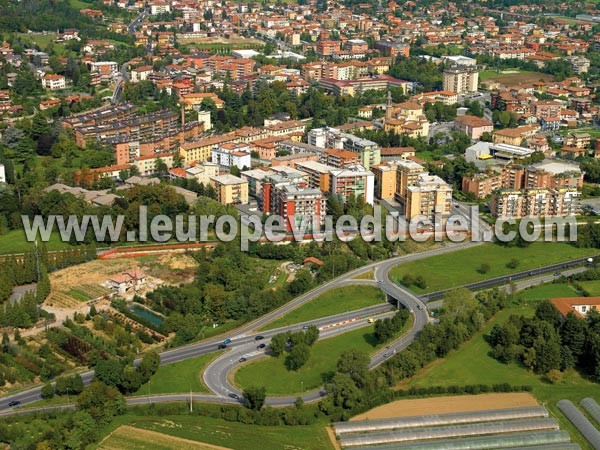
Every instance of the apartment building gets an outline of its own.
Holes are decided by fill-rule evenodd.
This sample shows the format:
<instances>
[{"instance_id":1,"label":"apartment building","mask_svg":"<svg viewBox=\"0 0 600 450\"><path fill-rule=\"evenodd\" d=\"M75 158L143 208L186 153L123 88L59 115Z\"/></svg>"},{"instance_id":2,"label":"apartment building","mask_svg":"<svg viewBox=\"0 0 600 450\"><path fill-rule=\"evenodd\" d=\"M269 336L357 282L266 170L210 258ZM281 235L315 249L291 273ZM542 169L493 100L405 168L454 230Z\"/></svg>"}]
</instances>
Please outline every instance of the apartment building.
<instances>
[{"instance_id":1,"label":"apartment building","mask_svg":"<svg viewBox=\"0 0 600 450\"><path fill-rule=\"evenodd\" d=\"M328 93L336 95L348 95L353 96L360 92L365 92L369 90L387 90L393 87L398 87L402 88L403 92L408 92L409 86L409 82L394 78L388 75L382 75L375 77L361 78L350 80L339 80L331 78L323 78L319 80L318 84L321 89Z\"/></svg>"},{"instance_id":2,"label":"apartment building","mask_svg":"<svg viewBox=\"0 0 600 450\"><path fill-rule=\"evenodd\" d=\"M424 173L420 173L412 184L406 187L406 199L404 205L404 212L407 220L410 220L417 216L424 216L433 221L437 218L443 219L451 214L452 196L452 187L441 178L437 176Z\"/></svg>"},{"instance_id":3,"label":"apartment building","mask_svg":"<svg viewBox=\"0 0 600 450\"><path fill-rule=\"evenodd\" d=\"M164 153L162 154L157 154L145 156L141 156L134 159L133 165L137 168L138 171L141 176L147 176L155 174L157 171L159 161L161 161L166 165L167 169L173 169L173 155L169 153Z\"/></svg>"},{"instance_id":4,"label":"apartment building","mask_svg":"<svg viewBox=\"0 0 600 450\"><path fill-rule=\"evenodd\" d=\"M309 187L319 189L323 192L329 192L331 184L331 171L336 169L336 168L314 161L304 161L296 164L296 169L297 169L308 174L309 180Z\"/></svg>"},{"instance_id":5,"label":"apartment building","mask_svg":"<svg viewBox=\"0 0 600 450\"><path fill-rule=\"evenodd\" d=\"M373 165L381 163L381 150L378 144L372 141L358 137L348 133L344 133L335 128L326 127L311 130L308 134L308 143L313 146L323 148L327 148L342 149L356 153L360 156L360 164L368 169Z\"/></svg>"},{"instance_id":6,"label":"apartment building","mask_svg":"<svg viewBox=\"0 0 600 450\"><path fill-rule=\"evenodd\" d=\"M287 231L301 226L302 222L308 220L310 225L308 230L312 230L312 224L316 221L319 225L323 225L326 213L326 197L320 189L308 187L304 179L296 177L291 177L286 174L274 174L266 177L262 184L261 197L261 210L267 214L276 214L284 218Z\"/></svg>"},{"instance_id":7,"label":"apartment building","mask_svg":"<svg viewBox=\"0 0 600 450\"><path fill-rule=\"evenodd\" d=\"M212 161L212 151L215 146L235 141L236 137L234 133L224 135L220 135L191 142L185 143L179 147L179 155L183 160L185 165L189 165L195 162Z\"/></svg>"},{"instance_id":8,"label":"apartment building","mask_svg":"<svg viewBox=\"0 0 600 450\"><path fill-rule=\"evenodd\" d=\"M353 165L357 165L360 164L360 157L357 153L346 150L330 149L326 149L320 156L319 162L323 163L336 168L341 168Z\"/></svg>"},{"instance_id":9,"label":"apartment building","mask_svg":"<svg viewBox=\"0 0 600 450\"><path fill-rule=\"evenodd\" d=\"M314 153L309 153L301 153L293 154L277 157L271 159L271 164L273 167L282 166L292 167L295 168L298 163L308 161L319 161L319 156Z\"/></svg>"},{"instance_id":10,"label":"apartment building","mask_svg":"<svg viewBox=\"0 0 600 450\"><path fill-rule=\"evenodd\" d=\"M478 88L478 72L477 67L464 65L453 65L443 70L443 90L456 92L458 94L477 92Z\"/></svg>"},{"instance_id":11,"label":"apartment building","mask_svg":"<svg viewBox=\"0 0 600 450\"><path fill-rule=\"evenodd\" d=\"M559 189L532 189L520 190L502 189L493 192L490 201L490 210L493 217L503 219L512 218L516 219L526 217L563 217L576 214L579 207L577 199L581 194L576 189L568 188L561 188Z\"/></svg>"},{"instance_id":12,"label":"apartment building","mask_svg":"<svg viewBox=\"0 0 600 450\"><path fill-rule=\"evenodd\" d=\"M394 105L391 104L391 98L389 98L386 110L386 116L384 120L384 130L390 132L401 135L405 135L416 138L421 137L427 137L429 132L429 123L423 112L423 106L413 101L409 101Z\"/></svg>"},{"instance_id":13,"label":"apartment building","mask_svg":"<svg viewBox=\"0 0 600 450\"><path fill-rule=\"evenodd\" d=\"M209 162L202 162L190 167L185 169L186 178L191 179L195 179L198 183L206 185L210 183L210 178L218 176L219 172L219 166L213 163Z\"/></svg>"},{"instance_id":14,"label":"apartment building","mask_svg":"<svg viewBox=\"0 0 600 450\"><path fill-rule=\"evenodd\" d=\"M262 186L265 181L268 177L277 173L277 172L270 170L266 168L260 168L258 169L254 169L248 170L241 172L241 179L248 181L248 192L249 196L260 199L262 192Z\"/></svg>"},{"instance_id":15,"label":"apartment building","mask_svg":"<svg viewBox=\"0 0 600 450\"><path fill-rule=\"evenodd\" d=\"M535 165L525 166L517 164L512 164L505 166L490 167L487 172L463 178L462 183L462 191L471 193L478 199L482 199L492 194L495 190L502 189L518 190L527 189L559 189L566 188L578 190L583 187L583 174L577 165L554 162L544 162Z\"/></svg>"},{"instance_id":16,"label":"apartment building","mask_svg":"<svg viewBox=\"0 0 600 450\"><path fill-rule=\"evenodd\" d=\"M591 141L591 135L587 133L569 133L565 138L564 145L568 147L574 147L582 149L590 147Z\"/></svg>"},{"instance_id":17,"label":"apartment building","mask_svg":"<svg viewBox=\"0 0 600 450\"><path fill-rule=\"evenodd\" d=\"M494 131L492 135L493 141L494 143L511 145L516 146L520 146L523 140L527 140L532 138L539 132L540 128L536 123L531 125L526 125L513 128L508 128Z\"/></svg>"},{"instance_id":18,"label":"apartment building","mask_svg":"<svg viewBox=\"0 0 600 450\"><path fill-rule=\"evenodd\" d=\"M209 178L212 186L213 186L217 194L217 200L224 205L235 205L248 203L248 181L230 174L226 174Z\"/></svg>"},{"instance_id":19,"label":"apartment building","mask_svg":"<svg viewBox=\"0 0 600 450\"><path fill-rule=\"evenodd\" d=\"M228 142L223 144L215 145L212 149L212 162L222 167L229 169L234 166L238 167L240 170L251 167L251 158L250 149L247 144L241 143Z\"/></svg>"},{"instance_id":20,"label":"apartment building","mask_svg":"<svg viewBox=\"0 0 600 450\"><path fill-rule=\"evenodd\" d=\"M395 198L402 203L406 203L407 187L415 183L419 175L426 173L425 167L413 161L406 159L397 160L387 161L386 163L374 166L376 197L383 199L388 199Z\"/></svg>"},{"instance_id":21,"label":"apartment building","mask_svg":"<svg viewBox=\"0 0 600 450\"><path fill-rule=\"evenodd\" d=\"M550 102L540 101L540 102L531 102L531 112L538 120L543 131L553 130L557 130L560 126L562 118L562 114L563 108L562 104L555 102Z\"/></svg>"},{"instance_id":22,"label":"apartment building","mask_svg":"<svg viewBox=\"0 0 600 450\"><path fill-rule=\"evenodd\" d=\"M370 171L366 170L363 166L357 165L349 166L342 169L330 171L330 193L339 197L344 202L348 201L351 197L358 198L362 198L365 203L373 205L374 201L374 174Z\"/></svg>"}]
</instances>

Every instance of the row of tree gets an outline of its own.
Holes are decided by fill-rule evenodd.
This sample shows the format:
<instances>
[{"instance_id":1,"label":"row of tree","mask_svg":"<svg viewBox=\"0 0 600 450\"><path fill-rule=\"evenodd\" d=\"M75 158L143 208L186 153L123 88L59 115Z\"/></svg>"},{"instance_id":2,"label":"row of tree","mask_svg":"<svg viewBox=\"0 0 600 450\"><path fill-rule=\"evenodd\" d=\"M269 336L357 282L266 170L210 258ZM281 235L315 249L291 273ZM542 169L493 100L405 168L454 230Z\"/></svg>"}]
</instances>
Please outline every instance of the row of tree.
<instances>
[{"instance_id":1,"label":"row of tree","mask_svg":"<svg viewBox=\"0 0 600 450\"><path fill-rule=\"evenodd\" d=\"M270 349L272 356L279 357L286 354L285 364L288 370L298 371L307 362L310 357L311 347L319 337L319 331L316 326L311 325L305 331L280 333L272 337L270 344Z\"/></svg>"}]
</instances>

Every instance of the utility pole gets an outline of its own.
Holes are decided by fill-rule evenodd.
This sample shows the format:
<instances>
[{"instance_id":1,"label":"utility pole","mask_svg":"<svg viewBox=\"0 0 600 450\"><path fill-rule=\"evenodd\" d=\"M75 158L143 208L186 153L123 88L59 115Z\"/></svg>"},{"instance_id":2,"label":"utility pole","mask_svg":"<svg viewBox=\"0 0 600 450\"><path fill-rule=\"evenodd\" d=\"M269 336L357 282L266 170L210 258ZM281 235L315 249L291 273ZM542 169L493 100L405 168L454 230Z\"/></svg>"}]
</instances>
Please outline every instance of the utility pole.
<instances>
[{"instance_id":1,"label":"utility pole","mask_svg":"<svg viewBox=\"0 0 600 450\"><path fill-rule=\"evenodd\" d=\"M192 391L190 386L190 401L189 399L190 407L190 412L193 412L193 408L192 395Z\"/></svg>"}]
</instances>

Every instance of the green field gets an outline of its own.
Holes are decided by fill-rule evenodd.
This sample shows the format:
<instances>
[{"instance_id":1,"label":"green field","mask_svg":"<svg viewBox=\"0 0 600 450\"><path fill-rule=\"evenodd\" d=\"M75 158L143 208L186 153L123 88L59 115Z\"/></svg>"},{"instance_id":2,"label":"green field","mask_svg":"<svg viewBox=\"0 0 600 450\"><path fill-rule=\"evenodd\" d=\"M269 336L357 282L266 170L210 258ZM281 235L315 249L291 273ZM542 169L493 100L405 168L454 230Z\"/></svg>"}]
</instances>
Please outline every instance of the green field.
<instances>
[{"instance_id":1,"label":"green field","mask_svg":"<svg viewBox=\"0 0 600 450\"><path fill-rule=\"evenodd\" d=\"M294 310L281 318L265 326L263 329L268 330L316 319L359 309L385 302L385 296L382 291L373 286L358 286L348 286L329 291Z\"/></svg>"},{"instance_id":2,"label":"green field","mask_svg":"<svg viewBox=\"0 0 600 450\"><path fill-rule=\"evenodd\" d=\"M324 423L305 426L295 426L283 427L251 425L217 419L205 416L181 416L177 415L160 417L125 415L117 418L111 424L111 428L115 428L122 424L154 431L168 435L238 450L279 450L283 449L326 450L334 449L327 434Z\"/></svg>"},{"instance_id":3,"label":"green field","mask_svg":"<svg viewBox=\"0 0 600 450\"><path fill-rule=\"evenodd\" d=\"M223 352L219 352L200 356L171 364L160 366L157 371L148 382L141 386L139 390L132 395L147 395L175 393L185 393L191 391L195 393L204 393L209 392L202 380L202 373L204 369L211 361Z\"/></svg>"},{"instance_id":4,"label":"green field","mask_svg":"<svg viewBox=\"0 0 600 450\"><path fill-rule=\"evenodd\" d=\"M317 341L311 350L310 358L304 366L297 371L289 371L285 366L285 356L264 358L241 366L235 373L235 383L242 388L252 386L265 386L269 395L290 395L308 391L318 388L334 374L338 358L345 351L349 349L370 353L382 347L376 343L372 325L361 329L350 331L339 336Z\"/></svg>"},{"instance_id":5,"label":"green field","mask_svg":"<svg viewBox=\"0 0 600 450\"><path fill-rule=\"evenodd\" d=\"M557 409L555 404L562 399L569 399L576 404L583 398L591 396L600 401L600 385L587 380L574 370L567 371L559 382L551 384L544 380L542 376L533 373L517 363L503 364L490 356L491 348L485 339L494 324L506 321L511 314L532 316L534 311L533 306L523 305L506 309L499 313L487 326L484 331L476 334L473 339L456 350L451 352L446 358L438 360L426 367L408 382L402 383L402 387L418 387L478 384L499 384L507 382L513 385L530 385L534 388L532 392L539 401L547 405L553 413L561 422L561 428L569 430L576 441L584 448L589 448L583 439Z\"/></svg>"},{"instance_id":6,"label":"green field","mask_svg":"<svg viewBox=\"0 0 600 450\"><path fill-rule=\"evenodd\" d=\"M5 234L0 236L0 255L25 252L34 248L34 243L28 242L23 230L13 230ZM47 250L51 251L55 250L59 250L71 247L69 243L61 240L58 232L53 232L49 241L45 243Z\"/></svg>"},{"instance_id":7,"label":"green field","mask_svg":"<svg viewBox=\"0 0 600 450\"><path fill-rule=\"evenodd\" d=\"M526 301L565 297L573 297L579 295L576 289L572 286L568 284L549 283L532 287L519 292L517 295L520 300Z\"/></svg>"},{"instance_id":8,"label":"green field","mask_svg":"<svg viewBox=\"0 0 600 450\"><path fill-rule=\"evenodd\" d=\"M410 286L418 294L437 291L487 279L536 268L542 266L571 260L597 254L598 250L575 247L567 243L535 242L524 248L512 247L506 247L495 244L486 244L437 256L400 264L393 269L391 273L392 280L400 281L404 275L422 275L426 282L426 289ZM520 265L515 269L511 269L506 266L513 258L518 259ZM483 263L488 264L490 268L489 272L483 274L478 271Z\"/></svg>"}]
</instances>

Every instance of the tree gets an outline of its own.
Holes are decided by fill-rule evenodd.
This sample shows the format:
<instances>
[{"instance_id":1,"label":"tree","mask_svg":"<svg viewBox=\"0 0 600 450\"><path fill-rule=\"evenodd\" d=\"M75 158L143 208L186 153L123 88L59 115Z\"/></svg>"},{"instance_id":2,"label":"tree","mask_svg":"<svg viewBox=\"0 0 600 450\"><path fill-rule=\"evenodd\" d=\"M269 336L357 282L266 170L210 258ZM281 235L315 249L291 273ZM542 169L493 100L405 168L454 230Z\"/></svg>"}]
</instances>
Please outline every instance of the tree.
<instances>
[{"instance_id":1,"label":"tree","mask_svg":"<svg viewBox=\"0 0 600 450\"><path fill-rule=\"evenodd\" d=\"M444 311L446 316L455 318L461 316L469 315L476 307L476 301L470 291L464 288L458 288L450 291L444 295Z\"/></svg>"},{"instance_id":2,"label":"tree","mask_svg":"<svg viewBox=\"0 0 600 450\"><path fill-rule=\"evenodd\" d=\"M351 409L356 407L362 400L362 392L353 381L349 374L345 373L336 373L333 378L327 389L331 394L334 404L345 409Z\"/></svg>"},{"instance_id":3,"label":"tree","mask_svg":"<svg viewBox=\"0 0 600 450\"><path fill-rule=\"evenodd\" d=\"M138 369L146 381L155 373L158 368L160 364L160 355L155 351L150 351L144 355L138 367Z\"/></svg>"},{"instance_id":4,"label":"tree","mask_svg":"<svg viewBox=\"0 0 600 450\"><path fill-rule=\"evenodd\" d=\"M95 370L95 378L105 384L109 386L116 387L120 385L122 381L123 371L123 367L121 363L117 360L113 359L107 360L102 360L96 365Z\"/></svg>"},{"instance_id":5,"label":"tree","mask_svg":"<svg viewBox=\"0 0 600 450\"><path fill-rule=\"evenodd\" d=\"M70 392L71 392L75 395L79 394L83 391L84 387L83 380L80 374L74 374L70 379Z\"/></svg>"},{"instance_id":6,"label":"tree","mask_svg":"<svg viewBox=\"0 0 600 450\"><path fill-rule=\"evenodd\" d=\"M310 356L310 347L303 342L300 342L292 347L286 359L285 363L288 370L292 370L296 371L302 367L308 360Z\"/></svg>"},{"instance_id":7,"label":"tree","mask_svg":"<svg viewBox=\"0 0 600 450\"><path fill-rule=\"evenodd\" d=\"M491 270L490 265L486 263L482 263L478 270L477 271L482 274L486 274Z\"/></svg>"},{"instance_id":8,"label":"tree","mask_svg":"<svg viewBox=\"0 0 600 450\"><path fill-rule=\"evenodd\" d=\"M550 323L555 329L559 328L562 322L562 315L553 303L547 300L546 300L538 304L536 308L535 317L543 321Z\"/></svg>"},{"instance_id":9,"label":"tree","mask_svg":"<svg viewBox=\"0 0 600 450\"><path fill-rule=\"evenodd\" d=\"M359 387L363 387L367 385L369 374L369 363L370 361L369 357L366 353L352 349L343 352L338 359L336 367L338 372L343 374L347 374Z\"/></svg>"},{"instance_id":10,"label":"tree","mask_svg":"<svg viewBox=\"0 0 600 450\"><path fill-rule=\"evenodd\" d=\"M102 425L109 423L113 417L122 414L125 410L125 403L123 398L116 388L108 386L99 381L95 381L84 389L77 399L77 405L78 409L88 412L95 421Z\"/></svg>"},{"instance_id":11,"label":"tree","mask_svg":"<svg viewBox=\"0 0 600 450\"><path fill-rule=\"evenodd\" d=\"M249 409L259 411L263 406L265 402L266 396L266 389L263 385L263 387L250 387L246 388L243 392L243 396L246 402L246 405Z\"/></svg>"},{"instance_id":12,"label":"tree","mask_svg":"<svg viewBox=\"0 0 600 450\"><path fill-rule=\"evenodd\" d=\"M50 383L47 383L42 387L41 392L41 397L45 399L49 399L53 397L54 395L54 389Z\"/></svg>"},{"instance_id":13,"label":"tree","mask_svg":"<svg viewBox=\"0 0 600 450\"><path fill-rule=\"evenodd\" d=\"M311 325L305 330L304 334L305 338L305 342L308 346L312 346L318 339L319 335L319 331L317 327L315 325Z\"/></svg>"},{"instance_id":14,"label":"tree","mask_svg":"<svg viewBox=\"0 0 600 450\"><path fill-rule=\"evenodd\" d=\"M583 354L586 341L587 327L586 322L577 317L573 312L569 312L566 316L559 330L562 344L570 349L575 358L580 358Z\"/></svg>"},{"instance_id":15,"label":"tree","mask_svg":"<svg viewBox=\"0 0 600 450\"><path fill-rule=\"evenodd\" d=\"M273 336L269 345L271 353L273 356L277 357L284 353L287 343L288 335L285 333L280 333Z\"/></svg>"}]
</instances>

